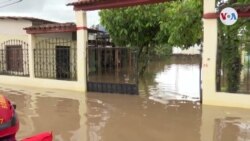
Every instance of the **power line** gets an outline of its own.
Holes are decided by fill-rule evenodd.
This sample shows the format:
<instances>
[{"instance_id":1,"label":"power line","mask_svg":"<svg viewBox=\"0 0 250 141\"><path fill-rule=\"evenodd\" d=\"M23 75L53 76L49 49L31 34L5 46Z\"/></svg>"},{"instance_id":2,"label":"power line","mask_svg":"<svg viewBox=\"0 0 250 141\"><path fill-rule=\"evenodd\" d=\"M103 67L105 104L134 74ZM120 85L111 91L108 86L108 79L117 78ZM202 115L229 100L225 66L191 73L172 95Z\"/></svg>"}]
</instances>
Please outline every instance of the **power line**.
<instances>
[{"instance_id":1,"label":"power line","mask_svg":"<svg viewBox=\"0 0 250 141\"><path fill-rule=\"evenodd\" d=\"M7 0L0 2L0 4L4 4L12 1L14 0Z\"/></svg>"},{"instance_id":2,"label":"power line","mask_svg":"<svg viewBox=\"0 0 250 141\"><path fill-rule=\"evenodd\" d=\"M10 6L18 3L23 1L24 0L19 0L15 1L11 0L7 0L9 1L4 1L0 3L1 4L3 5L0 5L0 8L2 8ZM13 1L13 2L12 3L12 1ZM9 2L11 3L8 3ZM5 3L7 4L4 4Z\"/></svg>"}]
</instances>

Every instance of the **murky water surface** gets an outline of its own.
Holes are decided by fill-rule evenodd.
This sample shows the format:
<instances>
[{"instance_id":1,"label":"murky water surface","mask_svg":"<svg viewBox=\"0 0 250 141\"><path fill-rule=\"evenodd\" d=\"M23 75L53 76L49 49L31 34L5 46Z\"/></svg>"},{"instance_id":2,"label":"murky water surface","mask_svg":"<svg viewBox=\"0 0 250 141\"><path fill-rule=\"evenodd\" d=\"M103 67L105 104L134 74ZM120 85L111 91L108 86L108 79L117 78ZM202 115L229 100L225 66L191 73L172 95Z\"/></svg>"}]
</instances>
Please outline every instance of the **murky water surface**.
<instances>
[{"instance_id":1,"label":"murky water surface","mask_svg":"<svg viewBox=\"0 0 250 141\"><path fill-rule=\"evenodd\" d=\"M183 58L177 57L168 62L160 60L156 61L150 66L146 77L140 81L140 96L89 93L85 94L74 92L42 89L8 86L0 85L0 92L17 104L17 111L20 121L20 132L17 134L19 139L44 131L53 131L55 141L250 141L250 109L229 108L210 106L200 106L199 101L199 60L192 58Z\"/></svg>"}]
</instances>

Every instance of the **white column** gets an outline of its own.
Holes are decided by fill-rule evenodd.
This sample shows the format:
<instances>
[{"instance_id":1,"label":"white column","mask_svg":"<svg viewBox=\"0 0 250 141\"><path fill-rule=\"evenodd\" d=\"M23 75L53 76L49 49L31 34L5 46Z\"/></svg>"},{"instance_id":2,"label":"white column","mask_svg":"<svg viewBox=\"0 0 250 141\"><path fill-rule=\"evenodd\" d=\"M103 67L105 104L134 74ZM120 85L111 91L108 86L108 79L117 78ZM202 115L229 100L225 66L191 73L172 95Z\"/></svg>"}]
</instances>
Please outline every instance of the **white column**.
<instances>
[{"instance_id":1,"label":"white column","mask_svg":"<svg viewBox=\"0 0 250 141\"><path fill-rule=\"evenodd\" d=\"M88 129L86 124L87 122L87 118L85 114L87 113L88 107L86 101L87 103L86 96L87 95L82 95L84 96L80 97L79 102L79 107L80 121L79 136L76 138L80 139L79 138L83 141L87 141L88 139L88 131L87 133Z\"/></svg>"},{"instance_id":2,"label":"white column","mask_svg":"<svg viewBox=\"0 0 250 141\"><path fill-rule=\"evenodd\" d=\"M216 63L217 43L217 19L203 19L204 29L203 43L202 66L202 79L203 99L203 103L206 104L209 99L213 98L216 94ZM213 140L214 132L214 119L212 119L207 115L209 115L206 108L202 107L203 109L202 116L201 137L202 141L209 141ZM204 9L204 13L214 13L215 11L215 0L203 0Z\"/></svg>"},{"instance_id":3,"label":"white column","mask_svg":"<svg viewBox=\"0 0 250 141\"><path fill-rule=\"evenodd\" d=\"M207 99L208 99L212 98L216 91L216 64L217 44L217 19L203 19L204 27L204 32L203 51L202 58L203 56L202 67L202 80L203 98L203 102L206 103ZM215 7L215 0L204 0L204 13L212 13L216 12Z\"/></svg>"},{"instance_id":4,"label":"white column","mask_svg":"<svg viewBox=\"0 0 250 141\"><path fill-rule=\"evenodd\" d=\"M81 27L87 27L87 16L85 11L76 11L76 24L79 29L78 31L77 29L77 80L82 86L82 90L85 91L87 90L87 86L86 71L86 57L87 39L87 30Z\"/></svg>"},{"instance_id":5,"label":"white column","mask_svg":"<svg viewBox=\"0 0 250 141\"><path fill-rule=\"evenodd\" d=\"M28 36L28 40L29 48L28 46L29 60L29 70L30 78L35 78L34 71L34 50L33 50L35 47L35 40L36 40L34 35L30 34Z\"/></svg>"}]
</instances>

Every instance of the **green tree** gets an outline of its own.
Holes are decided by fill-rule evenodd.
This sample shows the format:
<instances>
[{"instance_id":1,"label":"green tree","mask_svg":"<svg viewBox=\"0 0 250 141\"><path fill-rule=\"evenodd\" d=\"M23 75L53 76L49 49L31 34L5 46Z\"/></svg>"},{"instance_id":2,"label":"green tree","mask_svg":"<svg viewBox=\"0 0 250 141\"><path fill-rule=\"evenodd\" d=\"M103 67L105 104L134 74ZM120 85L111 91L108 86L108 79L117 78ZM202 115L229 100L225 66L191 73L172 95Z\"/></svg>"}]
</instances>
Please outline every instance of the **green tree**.
<instances>
[{"instance_id":1,"label":"green tree","mask_svg":"<svg viewBox=\"0 0 250 141\"><path fill-rule=\"evenodd\" d=\"M246 39L246 36L249 36L249 30L250 26L249 21L248 19L239 19L236 24L232 26L226 26L220 23L219 22L219 27L218 42L219 40L218 49L218 53L217 57L219 57L217 64L217 68L223 67L224 73L227 79L226 80L225 91L234 93L238 91L240 86L240 75L242 67L241 60L241 50L243 46L247 43L245 39ZM246 4L250 2L250 0L231 0L227 1L219 0L217 2L218 10L220 10L225 7L230 6L234 7L235 6L240 6ZM217 90L221 91L220 81L220 77L217 77ZM217 75L220 76L220 70L217 70ZM245 50L249 50L246 47Z\"/></svg>"},{"instance_id":2,"label":"green tree","mask_svg":"<svg viewBox=\"0 0 250 141\"><path fill-rule=\"evenodd\" d=\"M162 16L162 21L160 33L160 37L158 38L162 38L161 42L167 42L171 46L176 46L184 48L188 48L196 44L200 44L202 40L202 33L203 35L202 28L202 18L203 12L202 1L200 0L181 0L177 1L171 2L166 5L166 8ZM169 38L164 38L167 37Z\"/></svg>"},{"instance_id":3,"label":"green tree","mask_svg":"<svg viewBox=\"0 0 250 141\"><path fill-rule=\"evenodd\" d=\"M126 8L107 10L103 10L99 13L101 18L101 24L106 28L116 45L131 47L135 47L138 52L139 67L139 71L140 75L142 75L147 66L150 59L153 55L165 54L170 54L173 46L177 46L186 48L195 44L200 44L202 37L202 23L201 19L202 13L202 5L201 1L197 0L179 0L173 2L150 5L146 5Z\"/></svg>"}]
</instances>

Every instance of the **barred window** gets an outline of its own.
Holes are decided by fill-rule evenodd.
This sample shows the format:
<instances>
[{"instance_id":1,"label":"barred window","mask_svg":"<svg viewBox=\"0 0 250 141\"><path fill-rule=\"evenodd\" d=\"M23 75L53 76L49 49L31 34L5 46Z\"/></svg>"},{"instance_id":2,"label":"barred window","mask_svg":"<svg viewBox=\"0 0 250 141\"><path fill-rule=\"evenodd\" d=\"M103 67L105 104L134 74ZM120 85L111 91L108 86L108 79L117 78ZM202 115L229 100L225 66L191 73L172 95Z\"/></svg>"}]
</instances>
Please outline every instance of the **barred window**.
<instances>
[{"instance_id":1,"label":"barred window","mask_svg":"<svg viewBox=\"0 0 250 141\"><path fill-rule=\"evenodd\" d=\"M7 52L6 56L7 64L7 71L12 71L23 72L23 57L22 46L20 45L15 45L11 46L6 46L6 50Z\"/></svg>"}]
</instances>

